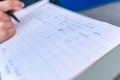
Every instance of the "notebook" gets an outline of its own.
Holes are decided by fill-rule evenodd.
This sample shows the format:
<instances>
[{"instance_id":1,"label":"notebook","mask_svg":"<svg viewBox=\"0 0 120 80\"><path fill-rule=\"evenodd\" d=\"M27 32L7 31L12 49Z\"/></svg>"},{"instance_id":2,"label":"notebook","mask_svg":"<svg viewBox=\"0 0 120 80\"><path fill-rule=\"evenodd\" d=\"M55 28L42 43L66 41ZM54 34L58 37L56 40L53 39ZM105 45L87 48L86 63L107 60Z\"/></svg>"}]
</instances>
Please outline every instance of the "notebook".
<instances>
[{"instance_id":1,"label":"notebook","mask_svg":"<svg viewBox=\"0 0 120 80\"><path fill-rule=\"evenodd\" d=\"M14 23L17 31L16 35L12 38L5 42L1 44L0 45L0 76L1 80L73 80L79 75L91 66L101 58L109 52L120 44L120 28L116 26L100 21L95 20L75 13L60 7L53 4L48 1L40 1L16 13L16 16L20 19L21 23L17 23L17 22L13 20Z\"/></svg>"}]
</instances>

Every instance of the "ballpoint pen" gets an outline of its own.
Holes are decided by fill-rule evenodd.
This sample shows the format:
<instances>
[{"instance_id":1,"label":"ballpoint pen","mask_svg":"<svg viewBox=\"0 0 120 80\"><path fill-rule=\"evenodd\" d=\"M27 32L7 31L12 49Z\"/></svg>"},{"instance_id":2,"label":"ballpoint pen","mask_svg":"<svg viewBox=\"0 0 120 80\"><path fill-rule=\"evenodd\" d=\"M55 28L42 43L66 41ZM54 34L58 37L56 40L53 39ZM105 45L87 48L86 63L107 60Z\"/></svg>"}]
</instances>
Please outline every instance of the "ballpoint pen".
<instances>
[{"instance_id":1,"label":"ballpoint pen","mask_svg":"<svg viewBox=\"0 0 120 80\"><path fill-rule=\"evenodd\" d=\"M10 11L4 12L7 14L17 21L18 22L20 23L19 19L14 15L12 11L8 10ZM0 1L4 1L5 0L0 0Z\"/></svg>"},{"instance_id":2,"label":"ballpoint pen","mask_svg":"<svg viewBox=\"0 0 120 80\"><path fill-rule=\"evenodd\" d=\"M12 11L7 11L6 13L18 22L20 23L20 20L14 15Z\"/></svg>"}]
</instances>

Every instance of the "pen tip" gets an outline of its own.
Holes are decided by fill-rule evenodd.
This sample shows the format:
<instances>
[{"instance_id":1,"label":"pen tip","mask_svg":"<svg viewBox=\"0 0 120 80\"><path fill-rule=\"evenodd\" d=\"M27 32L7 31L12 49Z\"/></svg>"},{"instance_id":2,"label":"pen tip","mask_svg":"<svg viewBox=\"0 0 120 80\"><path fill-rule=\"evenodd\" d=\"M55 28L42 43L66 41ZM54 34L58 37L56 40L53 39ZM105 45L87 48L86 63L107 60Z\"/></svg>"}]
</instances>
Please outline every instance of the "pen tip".
<instances>
[{"instance_id":1,"label":"pen tip","mask_svg":"<svg viewBox=\"0 0 120 80\"><path fill-rule=\"evenodd\" d=\"M18 18L13 18L19 23L20 23L20 20L16 19Z\"/></svg>"},{"instance_id":2,"label":"pen tip","mask_svg":"<svg viewBox=\"0 0 120 80\"><path fill-rule=\"evenodd\" d=\"M20 23L19 19L17 22Z\"/></svg>"}]
</instances>

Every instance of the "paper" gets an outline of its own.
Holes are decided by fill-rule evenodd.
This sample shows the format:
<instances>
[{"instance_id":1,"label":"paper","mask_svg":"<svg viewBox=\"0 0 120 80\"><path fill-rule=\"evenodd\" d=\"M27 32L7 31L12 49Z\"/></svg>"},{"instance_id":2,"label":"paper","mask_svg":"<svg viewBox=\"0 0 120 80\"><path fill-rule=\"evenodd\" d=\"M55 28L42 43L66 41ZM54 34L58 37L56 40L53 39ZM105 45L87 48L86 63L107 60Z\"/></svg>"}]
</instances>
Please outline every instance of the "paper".
<instances>
[{"instance_id":1,"label":"paper","mask_svg":"<svg viewBox=\"0 0 120 80\"><path fill-rule=\"evenodd\" d=\"M28 11L27 9L17 14L19 14L26 13L24 12L30 12L20 18L22 22L21 21L21 24L14 23L17 27L17 34L11 39L4 43L0 45L0 71L3 79L9 77L9 80L13 80L13 76L14 76L19 80L70 80L77 76L77 75L81 73L87 68L118 45L119 45L120 41L120 28L111 25L106 23L97 21L74 13L61 8L54 5L50 3L46 3L44 6L36 8L32 11ZM34 8L34 5L30 7Z\"/></svg>"}]
</instances>

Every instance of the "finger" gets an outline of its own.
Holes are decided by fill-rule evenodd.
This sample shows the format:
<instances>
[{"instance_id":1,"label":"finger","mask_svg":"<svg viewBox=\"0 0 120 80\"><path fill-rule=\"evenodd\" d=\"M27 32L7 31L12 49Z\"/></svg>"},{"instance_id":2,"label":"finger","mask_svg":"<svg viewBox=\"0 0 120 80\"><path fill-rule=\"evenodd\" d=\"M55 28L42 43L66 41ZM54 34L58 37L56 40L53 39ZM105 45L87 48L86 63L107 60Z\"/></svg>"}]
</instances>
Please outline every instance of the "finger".
<instances>
[{"instance_id":1,"label":"finger","mask_svg":"<svg viewBox=\"0 0 120 80\"><path fill-rule=\"evenodd\" d=\"M0 24L0 30L7 29L14 28L14 26L12 22L10 21L1 21Z\"/></svg>"},{"instance_id":2,"label":"finger","mask_svg":"<svg viewBox=\"0 0 120 80\"><path fill-rule=\"evenodd\" d=\"M16 10L20 9L24 7L24 4L21 2L17 0L8 0L6 1L1 1L0 4L0 10L4 12L7 11L12 10Z\"/></svg>"},{"instance_id":3,"label":"finger","mask_svg":"<svg viewBox=\"0 0 120 80\"><path fill-rule=\"evenodd\" d=\"M9 33L8 39L15 35L16 31L16 30L13 26L13 28L8 29L8 35Z\"/></svg>"},{"instance_id":4,"label":"finger","mask_svg":"<svg viewBox=\"0 0 120 80\"><path fill-rule=\"evenodd\" d=\"M16 32L14 28L10 28L12 29L6 29L0 30L0 43L1 43L7 40L13 36L14 36Z\"/></svg>"},{"instance_id":5,"label":"finger","mask_svg":"<svg viewBox=\"0 0 120 80\"><path fill-rule=\"evenodd\" d=\"M6 27L1 27L0 30L0 43L5 41L12 37L16 32L15 28L12 26L7 27L5 26ZM12 25L12 24L11 23L11 25Z\"/></svg>"},{"instance_id":6,"label":"finger","mask_svg":"<svg viewBox=\"0 0 120 80\"><path fill-rule=\"evenodd\" d=\"M10 16L9 16L3 12L1 10L0 12L0 21L11 21L11 20Z\"/></svg>"},{"instance_id":7,"label":"finger","mask_svg":"<svg viewBox=\"0 0 120 80\"><path fill-rule=\"evenodd\" d=\"M5 29L9 29L14 28L14 24L10 21L6 21L8 22L5 22L5 27L4 25Z\"/></svg>"},{"instance_id":8,"label":"finger","mask_svg":"<svg viewBox=\"0 0 120 80\"><path fill-rule=\"evenodd\" d=\"M8 34L7 31L8 30L0 30L0 43L1 43L6 40L8 35L6 34Z\"/></svg>"}]
</instances>

